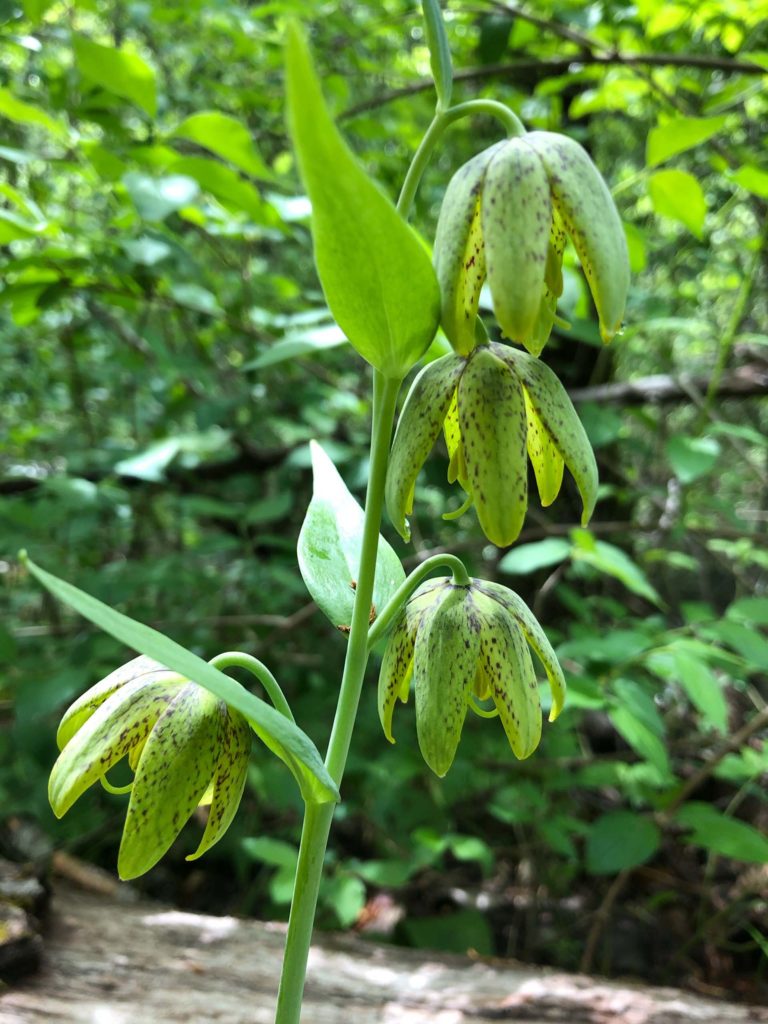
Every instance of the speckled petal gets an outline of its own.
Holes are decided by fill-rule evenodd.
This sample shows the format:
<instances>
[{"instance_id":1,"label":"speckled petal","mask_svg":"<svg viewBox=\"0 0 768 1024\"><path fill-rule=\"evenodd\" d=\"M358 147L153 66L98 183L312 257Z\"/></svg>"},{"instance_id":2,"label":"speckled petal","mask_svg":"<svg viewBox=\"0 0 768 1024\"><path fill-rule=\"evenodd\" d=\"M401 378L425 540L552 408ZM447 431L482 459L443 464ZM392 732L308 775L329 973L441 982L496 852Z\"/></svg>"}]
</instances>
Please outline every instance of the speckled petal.
<instances>
[{"instance_id":1,"label":"speckled petal","mask_svg":"<svg viewBox=\"0 0 768 1024\"><path fill-rule=\"evenodd\" d=\"M562 258L566 239L566 235L557 212L553 209L553 217L544 275L544 290L535 326L530 340L526 347L532 355L539 356L549 339L556 316L557 303L563 289Z\"/></svg>"},{"instance_id":2,"label":"speckled petal","mask_svg":"<svg viewBox=\"0 0 768 1024\"><path fill-rule=\"evenodd\" d=\"M192 861L198 858L215 844L224 835L232 821L240 803L247 778L249 758L253 739L252 731L245 717L219 704L220 720L218 746L218 759L215 772L210 810L206 828L197 850L185 859Z\"/></svg>"},{"instance_id":3,"label":"speckled petal","mask_svg":"<svg viewBox=\"0 0 768 1024\"><path fill-rule=\"evenodd\" d=\"M152 868L169 848L199 803L215 772L218 752L220 700L195 683L188 683L168 706L153 728L145 746L136 773L118 857L118 873L125 880L137 877Z\"/></svg>"},{"instance_id":4,"label":"speckled petal","mask_svg":"<svg viewBox=\"0 0 768 1024\"><path fill-rule=\"evenodd\" d=\"M474 681L480 640L480 623L467 587L452 586L436 613L423 622L417 634L414 657L414 681L417 733L420 750L428 766L440 777L444 776L452 764L459 741Z\"/></svg>"},{"instance_id":5,"label":"speckled petal","mask_svg":"<svg viewBox=\"0 0 768 1024\"><path fill-rule=\"evenodd\" d=\"M179 677L152 659L142 655L124 664L90 688L70 706L62 718L57 733L57 744L60 751L88 719L109 697L128 682L141 679L145 684L162 679L179 679Z\"/></svg>"},{"instance_id":6,"label":"speckled petal","mask_svg":"<svg viewBox=\"0 0 768 1024\"><path fill-rule=\"evenodd\" d=\"M449 457L449 466L447 476L449 483L458 482L467 492L468 488L467 475L458 412L458 394L456 390L451 400L443 425L445 439Z\"/></svg>"},{"instance_id":7,"label":"speckled petal","mask_svg":"<svg viewBox=\"0 0 768 1024\"><path fill-rule=\"evenodd\" d=\"M549 721L554 721L560 713L565 702L566 685L562 670L552 647L537 620L520 597L508 588L502 585L484 580L473 579L473 586L482 593L494 599L509 613L522 631L527 641L533 649L542 663L547 674L552 692L552 706L549 717Z\"/></svg>"},{"instance_id":8,"label":"speckled petal","mask_svg":"<svg viewBox=\"0 0 768 1024\"><path fill-rule=\"evenodd\" d=\"M474 351L460 380L458 398L459 418L469 485L481 526L487 538L500 547L507 546L517 538L524 522L527 505L527 462L526 451L527 425L523 395L519 381L506 364L496 357L487 345Z\"/></svg>"},{"instance_id":9,"label":"speckled petal","mask_svg":"<svg viewBox=\"0 0 768 1024\"><path fill-rule=\"evenodd\" d=\"M443 200L438 221L434 250L434 262L441 293L443 330L457 352L467 355L475 345L475 325L480 294L486 275L486 266L481 229L480 199L485 171L491 159L507 143L501 142L487 149L463 165L450 181Z\"/></svg>"},{"instance_id":10,"label":"speckled petal","mask_svg":"<svg viewBox=\"0 0 768 1024\"><path fill-rule=\"evenodd\" d=\"M549 433L545 428L531 402L527 390L523 387L528 428L527 439L528 454L533 467L542 506L547 507L556 499L561 487L564 468L564 461Z\"/></svg>"},{"instance_id":11,"label":"speckled petal","mask_svg":"<svg viewBox=\"0 0 768 1024\"><path fill-rule=\"evenodd\" d=\"M529 396L531 405L549 434L577 484L583 503L582 525L586 526L594 510L598 489L598 470L591 444L567 393L553 371L541 361L507 346L494 346L494 351L516 370Z\"/></svg>"},{"instance_id":12,"label":"speckled petal","mask_svg":"<svg viewBox=\"0 0 768 1024\"><path fill-rule=\"evenodd\" d=\"M88 788L107 772L110 768L143 742L161 715L184 686L184 682L177 677L165 678L169 674L164 671L162 679L148 682L144 676L123 684L94 711L66 744L53 767L49 781L49 801L56 816L61 817Z\"/></svg>"},{"instance_id":13,"label":"speckled petal","mask_svg":"<svg viewBox=\"0 0 768 1024\"><path fill-rule=\"evenodd\" d=\"M608 343L620 328L624 314L630 273L626 239L621 221L608 187L586 152L578 143L566 136L547 132L532 132L525 136L525 143L538 154L546 169L554 203L580 258L597 308L603 340Z\"/></svg>"},{"instance_id":14,"label":"speckled petal","mask_svg":"<svg viewBox=\"0 0 768 1024\"><path fill-rule=\"evenodd\" d=\"M410 539L410 532L406 518L412 511L415 484L418 474L439 434L450 402L465 363L463 358L454 354L449 354L426 365L413 381L400 416L391 451L386 482L385 496L388 513L395 528L406 541Z\"/></svg>"},{"instance_id":15,"label":"speckled petal","mask_svg":"<svg viewBox=\"0 0 768 1024\"><path fill-rule=\"evenodd\" d=\"M524 634L512 616L498 603L483 594L476 594L476 602L484 623L481 631L479 660L482 667L482 676L490 685L490 693L515 756L520 759L527 758L537 747L541 739L542 721L538 685Z\"/></svg>"},{"instance_id":16,"label":"speckled petal","mask_svg":"<svg viewBox=\"0 0 768 1024\"><path fill-rule=\"evenodd\" d=\"M493 300L494 312L505 336L528 347L531 342L538 319L545 283L545 272L552 219L550 188L545 168L537 153L520 138L514 138L495 153L486 171L481 200L482 226L488 280Z\"/></svg>"},{"instance_id":17,"label":"speckled petal","mask_svg":"<svg viewBox=\"0 0 768 1024\"><path fill-rule=\"evenodd\" d=\"M418 588L406 604L389 637L382 661L378 683L378 707L380 720L386 737L391 743L395 742L392 731L392 719L398 697L404 704L408 697L413 670L414 647L417 632L422 626L427 615L436 610L447 592L446 584L450 581L444 578L435 578L427 581Z\"/></svg>"}]
</instances>

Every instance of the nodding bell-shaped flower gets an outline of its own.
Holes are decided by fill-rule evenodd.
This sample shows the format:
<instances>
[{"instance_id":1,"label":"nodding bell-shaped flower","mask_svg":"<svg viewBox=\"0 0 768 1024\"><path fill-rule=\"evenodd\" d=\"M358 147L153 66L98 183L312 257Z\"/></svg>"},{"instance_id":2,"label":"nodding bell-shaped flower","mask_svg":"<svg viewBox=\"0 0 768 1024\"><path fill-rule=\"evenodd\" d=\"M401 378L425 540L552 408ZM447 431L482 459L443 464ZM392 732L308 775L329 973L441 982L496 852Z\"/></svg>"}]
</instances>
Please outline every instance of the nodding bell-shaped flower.
<instances>
[{"instance_id":1,"label":"nodding bell-shaped flower","mask_svg":"<svg viewBox=\"0 0 768 1024\"><path fill-rule=\"evenodd\" d=\"M628 251L622 224L608 188L584 149L568 136L536 130L496 144L467 162L453 177L446 192L439 217L434 250L435 267L441 291L443 329L457 352L467 354L475 344L475 324L481 288L487 276L496 317L504 335L537 356L546 344L556 317L556 305L563 288L562 257L566 236L570 236L583 267L597 309L603 341L609 342L622 325L629 279Z\"/></svg>"},{"instance_id":2,"label":"nodding bell-shaped flower","mask_svg":"<svg viewBox=\"0 0 768 1024\"><path fill-rule=\"evenodd\" d=\"M130 880L146 872L161 859L198 805L211 804L208 822L198 849L186 859L196 859L218 841L229 826L242 798L253 734L246 719L202 687L174 673L143 655L127 663L90 689L68 709L58 728L57 741L61 753L50 774L49 799L56 817L61 817L90 786L100 780L110 792L131 792L118 860L119 877ZM106 772L125 757L135 774L131 785L116 790L106 779Z\"/></svg>"},{"instance_id":3,"label":"nodding bell-shaped flower","mask_svg":"<svg viewBox=\"0 0 768 1024\"><path fill-rule=\"evenodd\" d=\"M526 759L540 743L542 718L537 681L529 649L529 644L544 665L552 690L551 722L559 715L565 701L565 680L555 654L541 628L520 597L502 585L471 578L469 585L458 585L450 578L431 579L416 590L397 619L384 654L378 685L379 714L386 737L393 743L392 720L396 700L406 701L412 684L414 689L418 743L426 763L439 776L445 775L453 762L467 712L470 708L485 718L498 715L516 758ZM491 700L496 710L486 711L476 702Z\"/></svg>"},{"instance_id":4,"label":"nodding bell-shaped flower","mask_svg":"<svg viewBox=\"0 0 768 1024\"><path fill-rule=\"evenodd\" d=\"M524 521L528 498L528 458L534 467L541 504L548 507L558 495L566 465L579 488L583 506L582 524L587 525L595 506L598 486L598 472L592 448L570 399L555 374L537 358L503 344L493 343L476 347L467 357L451 353L426 365L413 382L399 420L391 452L386 485L387 510L394 526L406 541L411 537L406 517L412 513L416 478L443 427L450 460L447 479L459 483L469 497L460 511L474 502L483 532L497 546L508 546L518 537Z\"/></svg>"}]
</instances>

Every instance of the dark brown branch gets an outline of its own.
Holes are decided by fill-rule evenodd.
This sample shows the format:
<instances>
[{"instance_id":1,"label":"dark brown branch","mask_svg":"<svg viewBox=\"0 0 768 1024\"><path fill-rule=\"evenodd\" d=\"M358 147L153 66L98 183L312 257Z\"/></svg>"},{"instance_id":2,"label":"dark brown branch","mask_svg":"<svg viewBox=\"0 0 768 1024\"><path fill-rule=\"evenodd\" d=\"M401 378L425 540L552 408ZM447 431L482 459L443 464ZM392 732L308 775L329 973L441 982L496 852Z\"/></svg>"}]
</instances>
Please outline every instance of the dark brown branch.
<instances>
[{"instance_id":1,"label":"dark brown branch","mask_svg":"<svg viewBox=\"0 0 768 1024\"><path fill-rule=\"evenodd\" d=\"M603 54L583 51L566 57L554 58L525 58L513 61L457 70L454 77L456 81L479 81L489 78L507 79L513 83L523 77L528 83L533 77L536 81L563 74L579 66L674 67L704 70L716 70L731 74L766 75L767 69L756 63L700 54L684 54L664 53L650 54L610 52ZM432 79L425 79L368 99L349 108L341 115L340 120L345 120L388 104L396 100L433 89Z\"/></svg>"},{"instance_id":2,"label":"dark brown branch","mask_svg":"<svg viewBox=\"0 0 768 1024\"><path fill-rule=\"evenodd\" d=\"M689 400L692 388L701 393L707 391L709 376L675 375L661 374L636 379L571 390L569 394L573 402L605 402L629 405L656 404L666 404ZM768 366L761 364L746 364L722 376L717 391L718 397L739 397L760 396L768 394Z\"/></svg>"}]
</instances>

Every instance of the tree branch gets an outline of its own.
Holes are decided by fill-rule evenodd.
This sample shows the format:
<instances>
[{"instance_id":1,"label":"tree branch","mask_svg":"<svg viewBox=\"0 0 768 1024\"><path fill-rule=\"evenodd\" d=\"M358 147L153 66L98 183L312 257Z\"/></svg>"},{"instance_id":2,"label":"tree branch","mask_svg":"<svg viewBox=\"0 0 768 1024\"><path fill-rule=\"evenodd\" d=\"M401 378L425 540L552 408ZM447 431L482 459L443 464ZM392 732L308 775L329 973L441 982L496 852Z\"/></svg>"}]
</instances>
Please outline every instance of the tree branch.
<instances>
[{"instance_id":1,"label":"tree branch","mask_svg":"<svg viewBox=\"0 0 768 1024\"><path fill-rule=\"evenodd\" d=\"M705 375L679 375L659 374L627 381L616 382L570 390L569 395L573 402L605 402L629 405L656 404L668 404L689 400L692 388L701 393L705 393L711 380ZM768 394L768 366L761 364L746 364L721 376L717 389L717 397L739 397L760 396Z\"/></svg>"}]
</instances>

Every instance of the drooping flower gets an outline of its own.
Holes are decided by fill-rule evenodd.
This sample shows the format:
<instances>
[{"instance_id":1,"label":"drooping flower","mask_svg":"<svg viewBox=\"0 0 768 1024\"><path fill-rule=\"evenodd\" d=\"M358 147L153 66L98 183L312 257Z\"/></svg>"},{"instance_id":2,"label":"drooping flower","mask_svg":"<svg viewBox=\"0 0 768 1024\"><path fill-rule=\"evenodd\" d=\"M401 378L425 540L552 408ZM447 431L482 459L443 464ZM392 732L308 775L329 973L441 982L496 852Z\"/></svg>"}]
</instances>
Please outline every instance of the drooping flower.
<instances>
[{"instance_id":1,"label":"drooping flower","mask_svg":"<svg viewBox=\"0 0 768 1024\"><path fill-rule=\"evenodd\" d=\"M127 788L131 794L118 859L118 870L122 879L135 878L152 868L165 853L199 804L210 804L209 817L200 845L188 859L197 859L223 836L234 816L243 794L253 733L246 719L204 688L172 672L143 655L123 665L86 692L64 713L56 739L61 752L49 779L49 800L54 813L60 818L89 787L99 780L114 791L107 779L108 771L126 756L135 778Z\"/></svg>"},{"instance_id":2,"label":"drooping flower","mask_svg":"<svg viewBox=\"0 0 768 1024\"><path fill-rule=\"evenodd\" d=\"M499 547L511 544L521 531L528 502L527 460L532 462L542 505L549 506L558 495L566 465L579 488L583 506L582 524L586 526L596 504L598 481L597 466L587 436L570 399L554 373L544 363L522 351L497 343L478 346L467 357L451 353L426 365L413 382L399 420L391 452L386 485L387 510L394 526L406 541L410 537L407 516L412 513L416 478L443 427L450 460L447 479L460 484L475 507L484 534Z\"/></svg>"},{"instance_id":3,"label":"drooping flower","mask_svg":"<svg viewBox=\"0 0 768 1024\"><path fill-rule=\"evenodd\" d=\"M545 667L552 693L551 722L560 714L565 698L565 681L555 653L534 616L516 593L501 585L472 578L467 586L456 584L450 577L429 580L412 595L394 626L382 661L378 687L379 714L386 737L393 743L392 720L396 701L406 701L412 684L414 690L418 742L425 761L438 776L444 776L453 762L468 709L490 717L476 702L491 699L516 758L526 759L540 743L542 720L538 685L529 649L529 644Z\"/></svg>"},{"instance_id":4,"label":"drooping flower","mask_svg":"<svg viewBox=\"0 0 768 1024\"><path fill-rule=\"evenodd\" d=\"M441 207L434 250L435 267L441 291L443 329L457 352L465 355L474 347L477 309L483 283L488 280L496 317L505 335L538 356L548 339L556 316L557 301L562 291L562 258L566 236L570 236L583 267L597 308L602 338L608 343L621 326L629 281L628 251L621 221L606 184L583 148L568 136L536 130L491 146L461 167L450 182Z\"/></svg>"}]
</instances>

